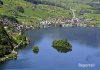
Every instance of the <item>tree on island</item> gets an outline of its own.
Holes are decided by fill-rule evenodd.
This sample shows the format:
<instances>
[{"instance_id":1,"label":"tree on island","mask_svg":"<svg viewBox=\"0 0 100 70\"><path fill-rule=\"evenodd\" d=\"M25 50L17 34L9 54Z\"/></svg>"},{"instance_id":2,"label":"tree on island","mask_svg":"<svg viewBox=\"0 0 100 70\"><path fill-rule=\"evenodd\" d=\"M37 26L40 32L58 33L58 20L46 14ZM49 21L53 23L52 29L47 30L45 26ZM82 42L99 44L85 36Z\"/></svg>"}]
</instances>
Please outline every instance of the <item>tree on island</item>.
<instances>
[{"instance_id":1,"label":"tree on island","mask_svg":"<svg viewBox=\"0 0 100 70\"><path fill-rule=\"evenodd\" d=\"M54 44L51 46L57 50L57 51L62 53L66 53L72 50L72 48L71 44L66 41L68 40L54 40L52 44Z\"/></svg>"},{"instance_id":2,"label":"tree on island","mask_svg":"<svg viewBox=\"0 0 100 70\"><path fill-rule=\"evenodd\" d=\"M39 51L39 50L38 46L33 46L32 48L33 52L37 54Z\"/></svg>"}]
</instances>

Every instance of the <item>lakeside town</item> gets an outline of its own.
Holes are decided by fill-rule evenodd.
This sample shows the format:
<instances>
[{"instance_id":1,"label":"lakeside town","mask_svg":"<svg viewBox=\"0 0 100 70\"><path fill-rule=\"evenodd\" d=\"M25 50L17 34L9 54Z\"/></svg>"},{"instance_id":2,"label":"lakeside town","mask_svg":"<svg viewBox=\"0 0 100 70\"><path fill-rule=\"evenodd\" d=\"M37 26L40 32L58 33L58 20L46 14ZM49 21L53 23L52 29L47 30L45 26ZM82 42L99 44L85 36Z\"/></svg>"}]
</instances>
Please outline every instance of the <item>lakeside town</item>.
<instances>
[{"instance_id":1,"label":"lakeside town","mask_svg":"<svg viewBox=\"0 0 100 70\"><path fill-rule=\"evenodd\" d=\"M65 18L59 19L49 19L45 21L40 22L40 28L53 27L51 26L58 27L56 26L65 27L74 27L72 26L81 27L95 27L95 25L89 25L88 22L92 20L91 19L87 19L79 18L76 17L75 12L77 10L75 10L71 8L70 7L70 11L72 11L72 19ZM98 27L99 27L99 26L98 25Z\"/></svg>"},{"instance_id":2,"label":"lakeside town","mask_svg":"<svg viewBox=\"0 0 100 70\"><path fill-rule=\"evenodd\" d=\"M9 25L9 27L13 27L15 32L21 31L20 32L23 30L29 29L32 28L32 29L39 28L43 28L56 27L95 27L95 25L91 25L93 24L89 25L88 22L92 20L91 19L87 19L79 18L76 17L75 12L76 10L70 8L70 9L72 13L72 18L70 19L65 17L57 19L55 18L49 18L46 20L44 20L36 24L39 24L39 26L35 27L31 25L24 25L20 23L18 23L18 22L15 18L12 22L12 19L10 22L9 18L6 17L2 19L1 17L0 21L2 21L5 28L7 28Z\"/></svg>"}]
</instances>

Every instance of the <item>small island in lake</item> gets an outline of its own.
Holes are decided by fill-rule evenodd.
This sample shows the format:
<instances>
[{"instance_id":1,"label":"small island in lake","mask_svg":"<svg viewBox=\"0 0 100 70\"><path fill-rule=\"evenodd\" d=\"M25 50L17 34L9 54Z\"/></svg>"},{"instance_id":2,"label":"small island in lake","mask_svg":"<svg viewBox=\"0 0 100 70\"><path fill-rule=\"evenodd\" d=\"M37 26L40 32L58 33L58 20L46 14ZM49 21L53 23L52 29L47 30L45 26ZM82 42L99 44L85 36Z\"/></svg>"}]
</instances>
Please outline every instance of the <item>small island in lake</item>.
<instances>
[{"instance_id":1,"label":"small island in lake","mask_svg":"<svg viewBox=\"0 0 100 70\"><path fill-rule=\"evenodd\" d=\"M37 54L39 51L39 50L38 46L33 46L32 48L33 52Z\"/></svg>"},{"instance_id":2,"label":"small island in lake","mask_svg":"<svg viewBox=\"0 0 100 70\"><path fill-rule=\"evenodd\" d=\"M59 52L64 53L68 52L72 50L72 48L71 44L66 41L68 40L54 40L53 43L52 47L54 48Z\"/></svg>"}]
</instances>

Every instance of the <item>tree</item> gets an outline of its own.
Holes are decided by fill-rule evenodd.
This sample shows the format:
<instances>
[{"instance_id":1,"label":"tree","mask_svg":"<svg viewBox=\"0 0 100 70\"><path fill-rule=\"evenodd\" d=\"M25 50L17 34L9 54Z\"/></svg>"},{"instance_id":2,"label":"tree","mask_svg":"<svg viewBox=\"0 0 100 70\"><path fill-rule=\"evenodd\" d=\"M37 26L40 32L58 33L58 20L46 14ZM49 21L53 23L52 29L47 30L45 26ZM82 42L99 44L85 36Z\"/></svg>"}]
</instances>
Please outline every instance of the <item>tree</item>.
<instances>
[{"instance_id":1,"label":"tree","mask_svg":"<svg viewBox=\"0 0 100 70\"><path fill-rule=\"evenodd\" d=\"M52 47L56 49L58 52L65 53L72 50L72 48L71 44L68 43L67 40L54 40L53 43Z\"/></svg>"},{"instance_id":2,"label":"tree","mask_svg":"<svg viewBox=\"0 0 100 70\"><path fill-rule=\"evenodd\" d=\"M16 10L22 13L24 13L24 8L22 6L18 6L17 5Z\"/></svg>"},{"instance_id":3,"label":"tree","mask_svg":"<svg viewBox=\"0 0 100 70\"><path fill-rule=\"evenodd\" d=\"M33 46L32 48L33 52L37 54L39 51L39 50L38 46Z\"/></svg>"},{"instance_id":4,"label":"tree","mask_svg":"<svg viewBox=\"0 0 100 70\"><path fill-rule=\"evenodd\" d=\"M13 50L13 46L8 34L7 33L4 28L2 24L2 22L0 22L0 57L1 57L12 52L10 51Z\"/></svg>"},{"instance_id":5,"label":"tree","mask_svg":"<svg viewBox=\"0 0 100 70\"><path fill-rule=\"evenodd\" d=\"M0 6L2 6L3 5L3 1L0 0Z\"/></svg>"}]
</instances>

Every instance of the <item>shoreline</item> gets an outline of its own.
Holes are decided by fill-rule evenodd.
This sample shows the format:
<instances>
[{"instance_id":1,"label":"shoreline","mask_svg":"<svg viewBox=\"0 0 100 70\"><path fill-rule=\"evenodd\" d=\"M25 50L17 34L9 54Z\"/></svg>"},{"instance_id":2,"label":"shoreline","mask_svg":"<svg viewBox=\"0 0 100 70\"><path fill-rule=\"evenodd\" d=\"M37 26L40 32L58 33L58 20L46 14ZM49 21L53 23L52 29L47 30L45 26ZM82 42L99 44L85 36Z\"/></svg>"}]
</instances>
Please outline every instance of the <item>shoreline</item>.
<instances>
[{"instance_id":1,"label":"shoreline","mask_svg":"<svg viewBox=\"0 0 100 70\"><path fill-rule=\"evenodd\" d=\"M87 26L86 27L76 26L68 27L70 26L66 27L51 27L39 28L33 28L35 27L31 28L33 27L29 28L27 28L23 31L26 31L30 29L34 30L38 29L37 30L50 28L100 28L100 26L93 26L95 27Z\"/></svg>"},{"instance_id":2,"label":"shoreline","mask_svg":"<svg viewBox=\"0 0 100 70\"><path fill-rule=\"evenodd\" d=\"M21 47L19 46L23 46L24 47L28 45L29 43L29 42L28 38L26 42L21 42L20 44L16 45L10 54L6 55L3 56L5 57L0 57L0 63L4 62L8 60L18 59L17 58L18 52L15 50Z\"/></svg>"},{"instance_id":3,"label":"shoreline","mask_svg":"<svg viewBox=\"0 0 100 70\"><path fill-rule=\"evenodd\" d=\"M80 27L85 28L89 27L93 28L97 27L98 29L100 26L91 26L93 25L87 26L42 26L42 25L38 27L36 27L29 25L30 26L26 26L24 30L25 31L29 29L41 29L50 28L54 27L53 28L59 27L63 28L68 27Z\"/></svg>"},{"instance_id":4,"label":"shoreline","mask_svg":"<svg viewBox=\"0 0 100 70\"><path fill-rule=\"evenodd\" d=\"M0 63L4 62L8 60L16 59L18 54L16 51L12 51L10 54L6 55L5 56L0 58Z\"/></svg>"},{"instance_id":5,"label":"shoreline","mask_svg":"<svg viewBox=\"0 0 100 70\"><path fill-rule=\"evenodd\" d=\"M8 60L15 59L17 58L18 52L16 51L15 50L19 48L23 48L19 46L27 46L29 44L29 40L26 36L26 41L22 42L20 42L16 47L15 45L14 49L10 54L6 55L5 56L0 58L0 63L4 62ZM42 28L38 27L36 28L31 26L29 27L24 29L24 31L28 30L29 29L33 29L33 30L37 29L41 29L52 28L53 27L54 28L59 27L59 26L55 26L57 27L54 26L48 27L43 28L45 27ZM72 27L70 28L76 27L80 27L85 28L89 27L94 28L98 26L90 27L92 26L88 26L84 27L82 26L67 26L68 27ZM66 26L63 27L60 27L61 28L66 28ZM8 57L11 56L13 57ZM98 28L99 28L100 27L98 27Z\"/></svg>"}]
</instances>

